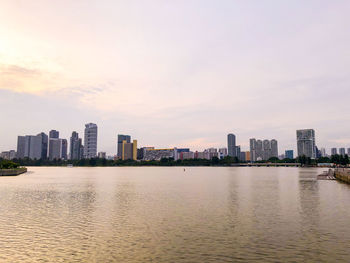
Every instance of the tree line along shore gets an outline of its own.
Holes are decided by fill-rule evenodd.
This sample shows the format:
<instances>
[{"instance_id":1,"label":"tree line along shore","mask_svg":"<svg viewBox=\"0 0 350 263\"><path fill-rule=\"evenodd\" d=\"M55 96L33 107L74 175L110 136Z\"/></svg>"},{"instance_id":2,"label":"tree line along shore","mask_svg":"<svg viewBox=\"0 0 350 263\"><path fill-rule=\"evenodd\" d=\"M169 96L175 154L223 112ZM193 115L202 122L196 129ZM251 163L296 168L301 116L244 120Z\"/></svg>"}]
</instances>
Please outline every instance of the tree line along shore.
<instances>
[{"instance_id":1,"label":"tree line along shore","mask_svg":"<svg viewBox=\"0 0 350 263\"><path fill-rule=\"evenodd\" d=\"M13 168L17 168L21 166L79 166L83 167L104 166L232 166L242 164L247 164L250 162L241 162L235 157L226 156L222 159L215 157L210 160L206 159L193 159L175 160L172 158L163 158L160 160L147 161L139 160L113 160L98 158L75 160L68 160L56 159L52 160L44 159L33 160L28 158L22 159L15 159L12 161L0 159L0 169L6 169L5 167ZM324 157L317 159L313 159L303 156L293 159L286 158L282 160L273 157L268 160L255 162L255 164L299 164L302 166L316 166L319 164L333 164L339 166L348 166L350 162L348 156L336 155L329 157Z\"/></svg>"}]
</instances>

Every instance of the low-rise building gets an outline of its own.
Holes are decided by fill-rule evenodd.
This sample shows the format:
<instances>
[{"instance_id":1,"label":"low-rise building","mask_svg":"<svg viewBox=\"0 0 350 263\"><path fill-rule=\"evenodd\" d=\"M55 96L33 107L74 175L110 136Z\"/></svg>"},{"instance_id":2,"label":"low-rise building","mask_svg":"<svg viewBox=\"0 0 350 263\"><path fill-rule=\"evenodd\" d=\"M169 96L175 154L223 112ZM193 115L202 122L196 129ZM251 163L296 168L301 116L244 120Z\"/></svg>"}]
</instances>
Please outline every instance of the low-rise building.
<instances>
[{"instance_id":1,"label":"low-rise building","mask_svg":"<svg viewBox=\"0 0 350 263\"><path fill-rule=\"evenodd\" d=\"M98 158L102 159L106 159L106 152L98 152Z\"/></svg>"},{"instance_id":2,"label":"low-rise building","mask_svg":"<svg viewBox=\"0 0 350 263\"><path fill-rule=\"evenodd\" d=\"M188 151L190 152L184 152L180 153L180 158L181 160L190 159L194 159L194 152Z\"/></svg>"},{"instance_id":3,"label":"low-rise building","mask_svg":"<svg viewBox=\"0 0 350 263\"><path fill-rule=\"evenodd\" d=\"M149 161L154 160L160 160L163 158L174 158L175 160L175 156L176 148L164 149L148 149L150 148L144 150L144 156L143 160Z\"/></svg>"},{"instance_id":4,"label":"low-rise building","mask_svg":"<svg viewBox=\"0 0 350 263\"><path fill-rule=\"evenodd\" d=\"M197 159L205 159L210 160L210 153L206 151L202 152L198 152L197 150L194 154L194 158Z\"/></svg>"}]
</instances>

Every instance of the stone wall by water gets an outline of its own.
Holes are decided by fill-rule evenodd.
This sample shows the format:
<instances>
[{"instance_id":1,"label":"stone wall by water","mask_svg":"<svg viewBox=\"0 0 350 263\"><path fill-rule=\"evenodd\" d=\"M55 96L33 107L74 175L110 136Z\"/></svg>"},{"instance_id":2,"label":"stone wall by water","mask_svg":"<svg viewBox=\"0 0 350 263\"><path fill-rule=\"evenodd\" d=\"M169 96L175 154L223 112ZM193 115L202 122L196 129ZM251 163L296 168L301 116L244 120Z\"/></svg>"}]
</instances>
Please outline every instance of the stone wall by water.
<instances>
[{"instance_id":1,"label":"stone wall by water","mask_svg":"<svg viewBox=\"0 0 350 263\"><path fill-rule=\"evenodd\" d=\"M0 176L14 176L27 172L27 168L19 168L15 169L0 169Z\"/></svg>"},{"instance_id":2,"label":"stone wall by water","mask_svg":"<svg viewBox=\"0 0 350 263\"><path fill-rule=\"evenodd\" d=\"M346 183L349 183L350 185L350 170L344 169L336 169L334 174L337 179Z\"/></svg>"}]
</instances>

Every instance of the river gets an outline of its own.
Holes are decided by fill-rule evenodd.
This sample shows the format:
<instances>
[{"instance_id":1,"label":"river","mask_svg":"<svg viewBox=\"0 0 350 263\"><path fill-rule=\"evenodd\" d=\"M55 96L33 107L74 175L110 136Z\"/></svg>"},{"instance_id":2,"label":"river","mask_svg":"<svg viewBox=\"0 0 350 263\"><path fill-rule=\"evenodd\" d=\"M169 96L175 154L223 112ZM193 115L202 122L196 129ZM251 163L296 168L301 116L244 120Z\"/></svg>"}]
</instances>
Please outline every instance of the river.
<instances>
[{"instance_id":1,"label":"river","mask_svg":"<svg viewBox=\"0 0 350 263\"><path fill-rule=\"evenodd\" d=\"M255 168L193 167L139 167L81 168L29 167L28 173L15 177L0 177L0 262L257 262L350 262L350 186L336 181L317 181L316 176L324 169L308 168L284 168L260 167Z\"/></svg>"}]
</instances>

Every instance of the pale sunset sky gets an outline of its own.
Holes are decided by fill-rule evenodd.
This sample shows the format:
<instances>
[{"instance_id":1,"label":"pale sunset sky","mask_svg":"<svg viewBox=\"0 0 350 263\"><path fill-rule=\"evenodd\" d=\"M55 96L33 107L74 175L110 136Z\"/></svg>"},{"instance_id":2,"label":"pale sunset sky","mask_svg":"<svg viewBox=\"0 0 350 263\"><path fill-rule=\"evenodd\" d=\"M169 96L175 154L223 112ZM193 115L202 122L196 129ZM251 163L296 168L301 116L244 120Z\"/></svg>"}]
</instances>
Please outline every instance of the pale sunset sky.
<instances>
[{"instance_id":1,"label":"pale sunset sky","mask_svg":"<svg viewBox=\"0 0 350 263\"><path fill-rule=\"evenodd\" d=\"M98 150L112 155L116 153L116 138L118 133L131 135L141 146L170 147L189 147L193 150L202 150L209 147L226 147L226 133L234 133L243 150L248 150L249 138L278 139L279 153L296 148L296 129L311 128L316 129L316 144L321 147L350 147L350 0L271 1L195 0L150 1L86 0L0 0L0 102L1 108L0 151L16 149L17 135L33 135L55 129L60 131L60 137L69 139L72 131L77 131L83 138L84 123L95 122L99 127Z\"/></svg>"}]
</instances>

